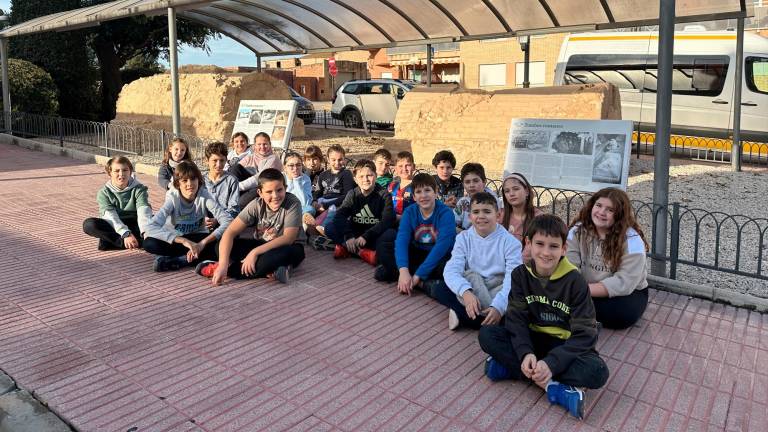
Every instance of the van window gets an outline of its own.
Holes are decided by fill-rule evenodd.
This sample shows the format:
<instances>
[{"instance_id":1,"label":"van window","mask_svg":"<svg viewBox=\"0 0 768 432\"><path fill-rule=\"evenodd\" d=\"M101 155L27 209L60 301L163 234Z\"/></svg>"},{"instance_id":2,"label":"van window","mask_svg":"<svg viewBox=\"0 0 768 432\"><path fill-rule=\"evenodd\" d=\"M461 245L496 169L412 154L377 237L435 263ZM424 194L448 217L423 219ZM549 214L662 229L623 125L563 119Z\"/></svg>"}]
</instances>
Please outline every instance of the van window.
<instances>
[{"instance_id":1,"label":"van window","mask_svg":"<svg viewBox=\"0 0 768 432\"><path fill-rule=\"evenodd\" d=\"M745 64L746 76L746 82L749 89L754 92L768 94L768 57L753 57L751 56L746 58Z\"/></svg>"},{"instance_id":2,"label":"van window","mask_svg":"<svg viewBox=\"0 0 768 432\"><path fill-rule=\"evenodd\" d=\"M342 92L346 94L356 94L358 90L359 85L357 84L348 84L343 88Z\"/></svg>"},{"instance_id":3,"label":"van window","mask_svg":"<svg viewBox=\"0 0 768 432\"><path fill-rule=\"evenodd\" d=\"M597 54L593 55L573 55L568 61L564 78L565 84L599 83L604 82L613 84L620 89L632 89L644 92L655 92L658 72L655 56L641 55L614 55ZM673 94L705 96L717 96L722 92L727 72L729 58L725 56L702 57L698 56L674 56L674 61L672 81Z\"/></svg>"}]
</instances>

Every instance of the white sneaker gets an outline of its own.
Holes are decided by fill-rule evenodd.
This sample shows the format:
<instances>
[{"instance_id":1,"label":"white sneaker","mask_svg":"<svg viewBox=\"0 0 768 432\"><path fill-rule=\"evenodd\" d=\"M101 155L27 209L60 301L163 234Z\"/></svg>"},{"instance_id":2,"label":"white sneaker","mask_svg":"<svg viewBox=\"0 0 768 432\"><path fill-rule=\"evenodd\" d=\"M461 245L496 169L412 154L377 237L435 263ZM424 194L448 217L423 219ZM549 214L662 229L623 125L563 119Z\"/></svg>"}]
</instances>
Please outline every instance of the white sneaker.
<instances>
[{"instance_id":1,"label":"white sneaker","mask_svg":"<svg viewBox=\"0 0 768 432\"><path fill-rule=\"evenodd\" d=\"M448 314L448 326L449 330L455 330L459 327L460 323L459 324L459 319L455 311L451 309L449 309Z\"/></svg>"}]
</instances>

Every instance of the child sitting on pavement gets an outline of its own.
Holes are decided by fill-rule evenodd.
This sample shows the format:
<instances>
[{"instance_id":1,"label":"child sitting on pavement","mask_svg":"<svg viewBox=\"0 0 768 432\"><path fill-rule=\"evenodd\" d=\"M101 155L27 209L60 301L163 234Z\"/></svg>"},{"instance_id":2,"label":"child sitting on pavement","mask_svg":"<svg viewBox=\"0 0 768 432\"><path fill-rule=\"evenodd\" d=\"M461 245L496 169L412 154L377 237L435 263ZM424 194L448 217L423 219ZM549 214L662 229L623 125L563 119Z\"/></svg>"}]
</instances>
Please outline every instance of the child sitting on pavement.
<instances>
[{"instance_id":1,"label":"child sitting on pavement","mask_svg":"<svg viewBox=\"0 0 768 432\"><path fill-rule=\"evenodd\" d=\"M334 246L330 240L325 236L325 228L330 222L336 210L348 192L355 188L355 184L352 174L346 167L345 150L339 145L333 145L327 150L328 168L317 176L313 185L313 203L317 216L304 219L310 232L317 231L321 236L314 238L312 243L315 248L332 250Z\"/></svg>"},{"instance_id":2,"label":"child sitting on pavement","mask_svg":"<svg viewBox=\"0 0 768 432\"><path fill-rule=\"evenodd\" d=\"M304 227L307 220L311 220L315 213L315 209L312 205L312 188L311 181L308 175L304 173L302 159L298 153L290 151L285 155L285 170L284 172L287 186L286 191L292 194L299 199L301 206L303 222Z\"/></svg>"},{"instance_id":3,"label":"child sitting on pavement","mask_svg":"<svg viewBox=\"0 0 768 432\"><path fill-rule=\"evenodd\" d=\"M257 195L258 174L265 169L272 168L282 171L283 167L279 157L273 151L270 135L264 132L260 132L255 135L251 153L246 155L239 160L239 162L230 168L229 173L235 176L239 182L239 189L241 194L239 202L240 208L244 208L251 200L255 199Z\"/></svg>"},{"instance_id":4,"label":"child sitting on pavement","mask_svg":"<svg viewBox=\"0 0 768 432\"><path fill-rule=\"evenodd\" d=\"M485 363L485 374L492 380L527 378L546 391L549 403L561 405L573 416L583 419L585 402L583 387L597 389L606 383L609 373L607 366L595 349L598 335L594 308L586 281L575 266L565 257L567 230L565 223L557 216L545 214L534 218L526 235L526 242L530 244L532 260L530 264L520 265L513 271L508 305L503 326L485 326L480 329L479 340L481 348L490 355Z\"/></svg>"},{"instance_id":5,"label":"child sitting on pavement","mask_svg":"<svg viewBox=\"0 0 768 432\"><path fill-rule=\"evenodd\" d=\"M322 150L316 145L311 145L305 148L303 159L303 163L305 171L305 174L309 176L312 185L315 185L316 177L325 170L324 165L324 158Z\"/></svg>"},{"instance_id":6,"label":"child sitting on pavement","mask_svg":"<svg viewBox=\"0 0 768 432\"><path fill-rule=\"evenodd\" d=\"M326 232L328 236L336 244L333 258L345 258L352 254L356 254L364 261L375 266L377 262L376 255L382 244L380 240L385 232L391 231L390 236L394 234L394 227L395 219L390 196L384 188L375 182L376 178L376 167L372 161L363 159L358 161L353 168L353 173L357 187L348 193L342 203L338 208L332 222L328 225Z\"/></svg>"},{"instance_id":7,"label":"child sitting on pavement","mask_svg":"<svg viewBox=\"0 0 768 432\"><path fill-rule=\"evenodd\" d=\"M437 195L438 199L450 207L455 207L458 199L464 195L463 185L460 179L453 176L453 172L456 165L456 160L454 154L448 150L443 150L436 153L431 163L435 168L437 174L434 175L437 185Z\"/></svg>"},{"instance_id":8,"label":"child sitting on pavement","mask_svg":"<svg viewBox=\"0 0 768 432\"><path fill-rule=\"evenodd\" d=\"M205 149L205 156L208 169L207 175L204 178L206 188L220 206L226 210L233 218L239 213L239 191L237 179L227 173L224 169L227 162L227 145L221 142L214 142L207 145ZM211 213L208 213L205 222L209 230L215 229L218 225L218 223Z\"/></svg>"},{"instance_id":9,"label":"child sitting on pavement","mask_svg":"<svg viewBox=\"0 0 768 432\"><path fill-rule=\"evenodd\" d=\"M190 153L188 145L184 139L178 137L172 139L165 151L163 160L159 169L157 178L159 186L164 190L170 189L173 183L175 170L178 164L183 161L192 161L191 153Z\"/></svg>"},{"instance_id":10,"label":"child sitting on pavement","mask_svg":"<svg viewBox=\"0 0 768 432\"><path fill-rule=\"evenodd\" d=\"M147 187L133 177L134 170L131 161L124 156L110 158L105 167L110 179L97 193L97 200L100 218L87 218L83 224L83 229L86 234L99 239L98 250L123 249L135 249L141 247L142 235L146 230L147 225L152 216L152 210L149 203Z\"/></svg>"},{"instance_id":11,"label":"child sitting on pavement","mask_svg":"<svg viewBox=\"0 0 768 432\"><path fill-rule=\"evenodd\" d=\"M196 272L202 276L212 278L213 285L221 285L228 276L235 279L258 278L269 277L283 283L288 283L291 271L303 261L305 256L302 243L305 237L301 224L301 206L299 200L291 194L286 192L286 179L280 171L269 168L259 174L258 197L242 210L223 234L219 243L219 262L203 261L196 268ZM240 234L248 227L255 227L254 238L241 238Z\"/></svg>"},{"instance_id":12,"label":"child sitting on pavement","mask_svg":"<svg viewBox=\"0 0 768 432\"><path fill-rule=\"evenodd\" d=\"M457 235L455 244L443 273L445 282L435 287L433 292L435 299L449 308L449 329L454 330L460 326L479 328L484 325L494 325L499 323L501 318L506 311L512 272L521 262L521 244L501 225L497 223L499 212L497 199L486 192L478 192L472 197L470 211L471 227Z\"/></svg>"},{"instance_id":13,"label":"child sitting on pavement","mask_svg":"<svg viewBox=\"0 0 768 432\"><path fill-rule=\"evenodd\" d=\"M391 166L392 156L390 151L384 148L381 148L374 153L373 160L376 167L376 176L377 174L376 183L378 184L386 189L393 178L390 170Z\"/></svg>"},{"instance_id":14,"label":"child sitting on pavement","mask_svg":"<svg viewBox=\"0 0 768 432\"><path fill-rule=\"evenodd\" d=\"M461 170L461 180L465 193L463 197L459 198L454 209L456 224L458 230L466 230L471 226L470 213L470 200L474 194L483 191L489 193L498 199L497 195L490 189L485 186L487 180L484 167L478 163L466 163Z\"/></svg>"},{"instance_id":15,"label":"child sitting on pavement","mask_svg":"<svg viewBox=\"0 0 768 432\"><path fill-rule=\"evenodd\" d=\"M379 257L380 266L376 270L374 277L380 281L398 280L398 289L400 293L410 295L417 286L428 295L432 296L432 289L438 282L442 282L443 270L455 241L456 234L453 215L449 207L436 200L436 182L430 174L421 173L413 177L412 184L416 205L408 207L404 212L394 242L389 238L382 239L382 252Z\"/></svg>"},{"instance_id":16,"label":"child sitting on pavement","mask_svg":"<svg viewBox=\"0 0 768 432\"><path fill-rule=\"evenodd\" d=\"M223 209L205 188L203 175L192 161L182 161L176 168L172 188L168 190L163 205L148 224L144 242L144 250L156 256L153 269L158 272L175 270L192 264L199 260L215 258L215 243L232 220L232 216ZM211 233L204 222L208 211L217 219L219 227Z\"/></svg>"},{"instance_id":17,"label":"child sitting on pavement","mask_svg":"<svg viewBox=\"0 0 768 432\"><path fill-rule=\"evenodd\" d=\"M399 221L405 209L414 203L413 192L413 188L411 185L415 170L414 157L412 153L407 151L402 151L397 154L395 160L395 172L397 176L388 186L388 190L391 195L393 201L394 209L398 222Z\"/></svg>"}]
</instances>

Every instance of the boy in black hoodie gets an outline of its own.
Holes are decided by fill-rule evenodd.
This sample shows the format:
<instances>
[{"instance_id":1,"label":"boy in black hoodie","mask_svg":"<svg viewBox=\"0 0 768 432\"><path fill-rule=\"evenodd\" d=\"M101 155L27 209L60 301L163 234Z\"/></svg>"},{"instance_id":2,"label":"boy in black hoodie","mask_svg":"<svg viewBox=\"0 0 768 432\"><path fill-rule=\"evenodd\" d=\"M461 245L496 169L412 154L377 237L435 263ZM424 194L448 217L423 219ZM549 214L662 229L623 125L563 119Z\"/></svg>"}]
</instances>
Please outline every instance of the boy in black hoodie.
<instances>
[{"instance_id":1,"label":"boy in black hoodie","mask_svg":"<svg viewBox=\"0 0 768 432\"><path fill-rule=\"evenodd\" d=\"M480 329L479 340L481 347L489 356L485 365L485 373L492 380L527 378L546 391L548 400L564 407L575 417L582 418L585 403L583 387L594 389L602 387L608 379L608 368L595 349L597 334L595 312L588 285L575 266L565 258L567 230L565 223L555 215L540 215L532 220L525 239L531 250L532 262L528 265L520 265L513 270L511 288L504 326L487 326Z\"/></svg>"},{"instance_id":2,"label":"boy in black hoodie","mask_svg":"<svg viewBox=\"0 0 768 432\"><path fill-rule=\"evenodd\" d=\"M391 230L394 236L395 217L392 200L387 190L376 182L376 167L373 161L363 159L357 162L352 170L357 187L348 193L339 207L331 223L327 226L326 233L335 244L334 258L345 258L352 254L356 254L367 263L376 266L376 251L379 246L379 240L385 231Z\"/></svg>"}]
</instances>

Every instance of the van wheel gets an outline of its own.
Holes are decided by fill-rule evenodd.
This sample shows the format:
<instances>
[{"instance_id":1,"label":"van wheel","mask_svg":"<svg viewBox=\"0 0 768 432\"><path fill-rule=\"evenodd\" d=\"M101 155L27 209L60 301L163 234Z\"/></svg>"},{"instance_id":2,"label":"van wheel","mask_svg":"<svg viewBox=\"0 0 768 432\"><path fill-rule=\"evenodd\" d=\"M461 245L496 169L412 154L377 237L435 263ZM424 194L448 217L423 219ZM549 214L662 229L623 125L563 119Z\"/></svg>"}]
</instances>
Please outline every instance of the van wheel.
<instances>
[{"instance_id":1,"label":"van wheel","mask_svg":"<svg viewBox=\"0 0 768 432\"><path fill-rule=\"evenodd\" d=\"M362 128L362 121L360 113L354 109L350 109L345 112L343 116L344 126L348 128Z\"/></svg>"}]
</instances>

